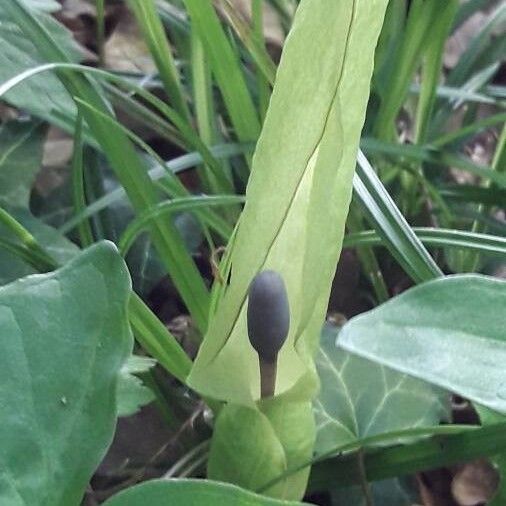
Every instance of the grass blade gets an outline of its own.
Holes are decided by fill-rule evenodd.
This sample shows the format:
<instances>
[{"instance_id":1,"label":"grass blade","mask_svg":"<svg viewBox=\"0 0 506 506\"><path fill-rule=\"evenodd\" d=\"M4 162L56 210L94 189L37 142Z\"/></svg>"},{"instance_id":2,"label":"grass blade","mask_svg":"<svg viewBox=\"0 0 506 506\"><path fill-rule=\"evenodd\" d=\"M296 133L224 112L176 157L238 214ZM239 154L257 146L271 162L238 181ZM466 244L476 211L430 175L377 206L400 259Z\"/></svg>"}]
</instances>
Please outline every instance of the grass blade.
<instances>
[{"instance_id":1,"label":"grass blade","mask_svg":"<svg viewBox=\"0 0 506 506\"><path fill-rule=\"evenodd\" d=\"M490 457L506 450L506 424L501 423L471 430L456 435L438 436L412 444L381 449L364 455L364 465L368 481L373 481L411 474L435 468L449 466L483 457ZM331 487L348 485L360 483L355 467L352 461L356 456L342 458L336 457L314 465L311 473L309 489L313 491L325 490Z\"/></svg>"},{"instance_id":2,"label":"grass blade","mask_svg":"<svg viewBox=\"0 0 506 506\"><path fill-rule=\"evenodd\" d=\"M413 231L421 242L428 245L440 247L463 248L486 254L494 255L506 258L506 238L480 233L470 232L450 229L446 229L421 227L413 227ZM346 234L343 245L344 247L371 246L384 246L385 242L379 234L374 230L362 231L364 232Z\"/></svg>"},{"instance_id":3,"label":"grass blade","mask_svg":"<svg viewBox=\"0 0 506 506\"><path fill-rule=\"evenodd\" d=\"M174 108L179 114L183 118L190 124L191 120L190 112L183 93L183 89L169 43L159 16L156 11L155 5L153 0L128 0L128 4L133 11L140 27L145 41L155 62L166 92Z\"/></svg>"},{"instance_id":4,"label":"grass blade","mask_svg":"<svg viewBox=\"0 0 506 506\"><path fill-rule=\"evenodd\" d=\"M151 223L155 218L185 211L192 211L199 208L204 208L214 206L234 205L245 202L244 196L196 196L194 197L182 198L160 203L157 206L138 216L128 226L122 236L118 246L122 255L125 257L129 249L137 238L139 234L148 229ZM221 229L216 232L221 233L222 237L226 242L229 239L231 231Z\"/></svg>"},{"instance_id":5,"label":"grass blade","mask_svg":"<svg viewBox=\"0 0 506 506\"><path fill-rule=\"evenodd\" d=\"M392 79L386 95L382 97L379 110L374 125L374 132L377 137L384 140L392 140L395 129L395 120L408 92L409 86L420 60L422 52L427 43L430 29L434 21L439 14L440 6L439 0L412 0L410 7L403 37L392 57L396 60L391 73Z\"/></svg>"},{"instance_id":6,"label":"grass blade","mask_svg":"<svg viewBox=\"0 0 506 506\"><path fill-rule=\"evenodd\" d=\"M146 351L152 356L171 374L184 383L190 371L192 362L191 361L173 335L168 331L166 327L146 305L139 296L132 292L129 307L129 319L135 336L137 340Z\"/></svg>"},{"instance_id":7,"label":"grass blade","mask_svg":"<svg viewBox=\"0 0 506 506\"><path fill-rule=\"evenodd\" d=\"M440 6L438 14L435 18L429 30L427 42L423 56L421 86L416 115L415 135L417 143L424 142L427 135L430 119L436 102L437 92L442 66L445 44L453 24L459 5L459 0L449 0Z\"/></svg>"},{"instance_id":8,"label":"grass blade","mask_svg":"<svg viewBox=\"0 0 506 506\"><path fill-rule=\"evenodd\" d=\"M366 158L360 150L358 157L357 172L354 179L354 190L369 220L386 243L389 250L410 277L416 282L422 282L442 276L442 272L425 248L413 232L384 187Z\"/></svg>"},{"instance_id":9,"label":"grass blade","mask_svg":"<svg viewBox=\"0 0 506 506\"><path fill-rule=\"evenodd\" d=\"M105 41L105 0L96 0L96 12L97 26L96 30L97 34L97 49L99 61L99 66L101 67L105 66L105 53L104 49Z\"/></svg>"},{"instance_id":10,"label":"grass blade","mask_svg":"<svg viewBox=\"0 0 506 506\"><path fill-rule=\"evenodd\" d=\"M242 19L235 6L228 0L223 0L220 4L223 8L229 22L232 27L252 57L258 68L263 75L266 81L273 86L276 73L276 66L260 40L255 35L255 33L244 19Z\"/></svg>"},{"instance_id":11,"label":"grass blade","mask_svg":"<svg viewBox=\"0 0 506 506\"><path fill-rule=\"evenodd\" d=\"M361 143L361 147L366 153L375 154L377 153L385 155L397 163L403 158L415 161L426 162L447 168L454 167L471 173L483 179L492 181L501 188L506 188L506 175L502 173L495 171L491 167L483 165L478 165L459 155L444 151L440 151L430 146L422 146L402 144L390 143L371 138L362 138Z\"/></svg>"},{"instance_id":12,"label":"grass blade","mask_svg":"<svg viewBox=\"0 0 506 506\"><path fill-rule=\"evenodd\" d=\"M126 198L126 192L121 188L112 191L90 204L80 213L75 216L63 225L60 229L60 233L67 233L78 225L82 220L92 216L108 207L119 200ZM166 168L176 173L189 169L197 165L203 161L202 157L197 153L193 152L174 159L166 164ZM244 153L249 150L243 146L235 144L217 146L212 149L214 156L221 157L229 157ZM155 182L166 176L166 170L160 167L156 167L148 172L149 177Z\"/></svg>"},{"instance_id":13,"label":"grass blade","mask_svg":"<svg viewBox=\"0 0 506 506\"><path fill-rule=\"evenodd\" d=\"M241 142L256 141L260 132L260 123L250 94L248 89L238 60L221 26L220 22L211 2L203 2L199 0L183 0L190 15L192 23L202 41L213 72L221 92L232 124L238 138Z\"/></svg>"},{"instance_id":14,"label":"grass blade","mask_svg":"<svg viewBox=\"0 0 506 506\"><path fill-rule=\"evenodd\" d=\"M82 127L83 124L82 117L78 115L74 137L74 149L72 161L72 194L73 198L74 214L80 213L86 206L86 199L84 187L83 158L83 150ZM78 226L78 232L81 246L84 247L91 245L94 241L92 229L88 220L82 220Z\"/></svg>"}]
</instances>

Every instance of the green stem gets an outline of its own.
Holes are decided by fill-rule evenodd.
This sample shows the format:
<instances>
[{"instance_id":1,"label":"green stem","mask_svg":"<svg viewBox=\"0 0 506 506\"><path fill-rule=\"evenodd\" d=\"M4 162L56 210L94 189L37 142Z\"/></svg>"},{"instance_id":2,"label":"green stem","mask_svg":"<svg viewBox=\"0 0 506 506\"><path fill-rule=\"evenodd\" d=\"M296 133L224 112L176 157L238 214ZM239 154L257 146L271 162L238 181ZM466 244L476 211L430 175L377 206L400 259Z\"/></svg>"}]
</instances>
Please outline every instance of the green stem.
<instances>
[{"instance_id":1,"label":"green stem","mask_svg":"<svg viewBox=\"0 0 506 506\"><path fill-rule=\"evenodd\" d=\"M105 6L105 0L96 0L96 13L97 33L97 46L99 62L100 68L105 66Z\"/></svg>"},{"instance_id":2,"label":"green stem","mask_svg":"<svg viewBox=\"0 0 506 506\"><path fill-rule=\"evenodd\" d=\"M361 487L364 495L364 499L367 506L373 506L374 504L372 493L370 485L367 480L366 468L365 467L364 453L363 448L357 452L357 461L360 480Z\"/></svg>"}]
</instances>

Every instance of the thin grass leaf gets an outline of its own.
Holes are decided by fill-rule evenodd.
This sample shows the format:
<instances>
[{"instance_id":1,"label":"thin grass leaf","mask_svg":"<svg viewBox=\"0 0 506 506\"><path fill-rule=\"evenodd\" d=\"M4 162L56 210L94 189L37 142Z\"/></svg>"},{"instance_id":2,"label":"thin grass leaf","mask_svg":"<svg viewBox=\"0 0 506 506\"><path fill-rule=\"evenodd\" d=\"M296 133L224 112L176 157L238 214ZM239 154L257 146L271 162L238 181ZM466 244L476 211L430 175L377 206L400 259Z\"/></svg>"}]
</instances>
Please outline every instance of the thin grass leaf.
<instances>
[{"instance_id":1,"label":"thin grass leaf","mask_svg":"<svg viewBox=\"0 0 506 506\"><path fill-rule=\"evenodd\" d=\"M367 276L368 276L376 296L377 302L382 303L389 299L389 292L376 256L371 248L363 247L357 248L357 255L360 261L362 268ZM348 216L347 223L347 230L353 235L362 233L364 229L362 216L358 207L352 202Z\"/></svg>"},{"instance_id":2,"label":"thin grass leaf","mask_svg":"<svg viewBox=\"0 0 506 506\"><path fill-rule=\"evenodd\" d=\"M489 85L483 88L482 92L478 93L461 88L452 87L444 85L438 85L436 92L438 98L443 98L454 101L460 100L462 103L467 102L489 104L497 105L502 108L505 108L504 98L505 98L502 92L502 87L497 88ZM420 84L412 83L408 91L412 94L419 94L421 89Z\"/></svg>"},{"instance_id":3,"label":"thin grass leaf","mask_svg":"<svg viewBox=\"0 0 506 506\"><path fill-rule=\"evenodd\" d=\"M489 206L503 206L504 202L506 202L506 190L492 187L479 187L472 185L455 184L453 185L446 185L439 188L439 192L443 198L465 203L476 203L485 204Z\"/></svg>"},{"instance_id":4,"label":"thin grass leaf","mask_svg":"<svg viewBox=\"0 0 506 506\"><path fill-rule=\"evenodd\" d=\"M105 0L95 0L96 8L96 29L97 49L99 60L99 66L101 67L105 66L105 13Z\"/></svg>"},{"instance_id":5,"label":"thin grass leaf","mask_svg":"<svg viewBox=\"0 0 506 506\"><path fill-rule=\"evenodd\" d=\"M385 447L390 450L389 446L397 447L401 446L404 441L411 441L415 438L428 438L432 437L437 438L445 436L455 436L465 433L479 430L481 426L471 425L442 425L429 427L419 427L390 431L361 438L358 438L339 445L329 450L324 453L314 457L296 468L289 469L269 483L259 488L257 492L262 492L274 483L278 482L303 468L323 464L330 461L334 462L338 462L341 458L349 463L350 459L356 458L356 451L369 450L371 454L376 452L375 448ZM350 469L357 481L361 479L357 472L357 467L352 465ZM311 490L314 490L314 482L309 485ZM410 445L404 445L408 449Z\"/></svg>"},{"instance_id":6,"label":"thin grass leaf","mask_svg":"<svg viewBox=\"0 0 506 506\"><path fill-rule=\"evenodd\" d=\"M431 120L430 128L428 136L431 139L439 135L447 123L449 117L451 117L452 113L464 104L464 97L456 97L455 99L451 99L446 103L439 107L436 113ZM498 70L500 66L500 62L494 62L473 76L465 83L461 87L462 91L473 93L480 90L482 88L491 80Z\"/></svg>"},{"instance_id":7,"label":"thin grass leaf","mask_svg":"<svg viewBox=\"0 0 506 506\"><path fill-rule=\"evenodd\" d=\"M407 94L411 81L420 61L421 55L429 40L428 36L435 19L439 15L440 5L439 0L413 0L410 6L403 37L396 51L392 56L395 60L391 74L391 79L386 96L382 97L378 113L375 120L374 129L375 136L383 140L393 140L395 132L395 120L401 108Z\"/></svg>"},{"instance_id":8,"label":"thin grass leaf","mask_svg":"<svg viewBox=\"0 0 506 506\"><path fill-rule=\"evenodd\" d=\"M501 135L498 140L492 163L492 169L504 173L506 170L506 125L503 127ZM462 267L464 271L472 271L476 270L480 259L479 253L473 253L463 258ZM472 232L486 232L486 226L482 223L475 220L472 226ZM491 208L480 204L477 212L487 215Z\"/></svg>"},{"instance_id":9,"label":"thin grass leaf","mask_svg":"<svg viewBox=\"0 0 506 506\"><path fill-rule=\"evenodd\" d=\"M35 237L17 220L8 212L4 208L0 207L0 223L14 235L25 249L33 252L34 257L44 264L47 268L55 265L55 261L39 244Z\"/></svg>"},{"instance_id":10,"label":"thin grass leaf","mask_svg":"<svg viewBox=\"0 0 506 506\"><path fill-rule=\"evenodd\" d=\"M197 126L200 137L206 146L210 146L216 143L221 137L218 128L218 120L213 99L213 87L211 69L206 57L202 40L194 30L191 34L191 65L193 97ZM213 193L220 193L224 191L214 177L212 169L205 164L202 168L204 188ZM223 166L222 170L226 173L228 178L231 179L231 172L228 166Z\"/></svg>"},{"instance_id":11,"label":"thin grass leaf","mask_svg":"<svg viewBox=\"0 0 506 506\"><path fill-rule=\"evenodd\" d=\"M157 67L166 92L173 107L186 122L190 125L191 117L189 109L183 93L183 88L175 62L172 53L170 45L168 41L162 24L156 10L154 0L128 0L128 4L133 11L148 47Z\"/></svg>"},{"instance_id":12,"label":"thin grass leaf","mask_svg":"<svg viewBox=\"0 0 506 506\"><path fill-rule=\"evenodd\" d=\"M427 41L424 52L423 57L420 94L417 106L415 125L415 132L416 142L420 143L426 140L430 119L436 102L437 88L439 82L442 66L445 44L451 29L459 4L459 0L449 0L440 6L438 13L430 27L427 34Z\"/></svg>"},{"instance_id":13,"label":"thin grass leaf","mask_svg":"<svg viewBox=\"0 0 506 506\"><path fill-rule=\"evenodd\" d=\"M476 68L480 61L481 56L490 50L491 41L493 40L493 34L495 29L503 25L506 20L506 4L500 3L488 22L474 38L470 43L465 51L461 56L457 65L452 70L448 76L447 80L447 84L451 86L460 86L469 79L476 70L482 70Z\"/></svg>"},{"instance_id":14,"label":"thin grass leaf","mask_svg":"<svg viewBox=\"0 0 506 506\"><path fill-rule=\"evenodd\" d=\"M420 241L429 246L433 246L447 248L459 248L472 250L486 254L502 257L506 259L506 238L486 234L463 231L459 230L421 227L413 227L412 229ZM357 233L351 233L346 235L343 243L343 247L372 246L385 246L385 242L379 234L374 229Z\"/></svg>"},{"instance_id":15,"label":"thin grass leaf","mask_svg":"<svg viewBox=\"0 0 506 506\"><path fill-rule=\"evenodd\" d=\"M54 269L53 263L49 263L42 261L27 248L24 246L14 241L0 237L0 248L11 253L14 257L18 258L37 271L41 273L49 272Z\"/></svg>"},{"instance_id":16,"label":"thin grass leaf","mask_svg":"<svg viewBox=\"0 0 506 506\"><path fill-rule=\"evenodd\" d=\"M467 431L454 435L438 436L409 445L398 445L370 452L364 455L364 464L367 480L372 481L411 474L432 469L450 466L482 457L490 457L506 450L506 424L501 423ZM348 456L344 455L335 457L314 465L310 479L309 490L314 492L326 490L330 487L350 485L360 483L356 468L353 464L354 455Z\"/></svg>"},{"instance_id":17,"label":"thin grass leaf","mask_svg":"<svg viewBox=\"0 0 506 506\"><path fill-rule=\"evenodd\" d=\"M478 165L459 155L446 151L440 151L430 146L422 146L392 143L384 142L373 138L367 137L361 139L361 147L364 152L372 154L382 154L387 156L397 163L399 163L399 157L405 159L429 163L447 168L454 167L469 172L486 180L489 179L502 188L506 188L506 176L493 170L490 166Z\"/></svg>"},{"instance_id":18,"label":"thin grass leaf","mask_svg":"<svg viewBox=\"0 0 506 506\"><path fill-rule=\"evenodd\" d=\"M154 132L174 145L186 150L189 145L179 130L168 121L163 118L151 109L132 97L132 93L124 92L116 87L104 82L102 84L107 93L108 99L112 102L113 106L141 124L148 129Z\"/></svg>"},{"instance_id":19,"label":"thin grass leaf","mask_svg":"<svg viewBox=\"0 0 506 506\"><path fill-rule=\"evenodd\" d=\"M223 0L219 3L223 8L227 18L230 24L252 57L258 69L263 75L266 81L273 86L276 73L276 66L262 43L255 34L255 33L249 25L241 16L234 5L230 0Z\"/></svg>"},{"instance_id":20,"label":"thin grass leaf","mask_svg":"<svg viewBox=\"0 0 506 506\"><path fill-rule=\"evenodd\" d=\"M253 0L252 5L252 19L254 36L259 46L265 49L266 45L264 30L264 15L263 17L264 0ZM269 82L262 72L258 68L257 75L258 103L259 115L260 113L261 121L263 124L267 110L271 91Z\"/></svg>"},{"instance_id":21,"label":"thin grass leaf","mask_svg":"<svg viewBox=\"0 0 506 506\"><path fill-rule=\"evenodd\" d=\"M103 70L70 63L49 63L26 71L16 76L0 86L0 97L25 80L39 73L51 70L69 70L74 71L78 74L91 75L109 82L109 81L124 87L143 98L171 122L179 131L182 140L187 148L200 151L206 163L210 168L224 193L232 190L231 184L218 161L212 155L207 147L178 113L154 95L143 88L115 74ZM163 118L156 118L155 123L169 135L172 131L171 125L164 122ZM153 121L153 113L149 113L141 104L136 104L136 110ZM101 109L95 106L96 111ZM93 102L87 101L88 103L93 104Z\"/></svg>"},{"instance_id":22,"label":"thin grass leaf","mask_svg":"<svg viewBox=\"0 0 506 506\"><path fill-rule=\"evenodd\" d=\"M220 22L211 2L202 2L198 0L184 0L183 2L189 12L192 24L203 42L206 54L224 100L233 127L239 141L243 142L256 141L260 132L260 123L250 94L248 89L237 57L221 26Z\"/></svg>"},{"instance_id":23,"label":"thin grass leaf","mask_svg":"<svg viewBox=\"0 0 506 506\"><path fill-rule=\"evenodd\" d=\"M110 192L87 206L87 208L60 227L60 232L66 234L77 226L81 220L88 218L105 209L116 202L126 198L126 193L123 188L119 188ZM166 167L175 173L181 172L192 168L203 162L201 155L195 152L181 156L166 163ZM212 147L213 155L219 158L231 157L242 154L246 151L250 151L252 147L236 144L225 144ZM166 168L157 167L150 170L148 174L153 181L158 181L166 176Z\"/></svg>"},{"instance_id":24,"label":"thin grass leaf","mask_svg":"<svg viewBox=\"0 0 506 506\"><path fill-rule=\"evenodd\" d=\"M432 141L430 145L438 149L440 149L448 145L458 142L463 142L471 136L475 135L484 130L500 123L504 123L506 120L506 113L498 113L500 114L495 114L474 122L466 126L443 135Z\"/></svg>"},{"instance_id":25,"label":"thin grass leaf","mask_svg":"<svg viewBox=\"0 0 506 506\"><path fill-rule=\"evenodd\" d=\"M121 253L124 257L139 235L139 234L148 229L151 223L156 217L170 215L178 212L189 211L193 211L200 208L205 208L215 206L219 206L234 205L245 202L244 197L240 196L193 196L195 197L181 198L165 202L160 202L157 206L138 216L131 222L124 231L118 246ZM230 238L231 230L225 229L216 230L226 242Z\"/></svg>"},{"instance_id":26,"label":"thin grass leaf","mask_svg":"<svg viewBox=\"0 0 506 506\"><path fill-rule=\"evenodd\" d=\"M129 320L136 339L147 352L153 357L172 375L184 383L190 371L192 362L174 336L170 333L166 327L146 305L139 296L132 292L129 307Z\"/></svg>"},{"instance_id":27,"label":"thin grass leaf","mask_svg":"<svg viewBox=\"0 0 506 506\"><path fill-rule=\"evenodd\" d=\"M368 219L385 241L390 252L403 268L408 275L416 282L422 282L442 276L442 272L425 248L413 232L384 187L363 153L359 151L357 171L354 181L355 194L361 203Z\"/></svg>"},{"instance_id":28,"label":"thin grass leaf","mask_svg":"<svg viewBox=\"0 0 506 506\"><path fill-rule=\"evenodd\" d=\"M460 26L464 23L474 14L478 11L484 9L488 9L495 4L498 3L498 0L468 0L460 5L457 15L455 19L453 31L457 30Z\"/></svg>"},{"instance_id":29,"label":"thin grass leaf","mask_svg":"<svg viewBox=\"0 0 506 506\"><path fill-rule=\"evenodd\" d=\"M166 178L163 179L161 188L168 191L170 197L177 196L187 196L189 193L179 180L166 166L164 162L154 150L144 141L138 136L111 117L106 115L102 115L102 113L79 99L76 98L76 103L81 107L93 110L95 114L101 116L105 123L109 123L127 135L134 143L147 152L158 165L161 170L165 171ZM198 217L199 217L205 233L208 233L206 229L208 225L211 227L223 237L227 238L231 235L232 228L223 218L209 210L205 213L197 212Z\"/></svg>"},{"instance_id":30,"label":"thin grass leaf","mask_svg":"<svg viewBox=\"0 0 506 506\"><path fill-rule=\"evenodd\" d=\"M72 193L74 210L74 214L79 213L86 207L86 200L84 186L83 159L82 117L78 114L76 124L76 128L74 136L74 149L72 161ZM78 226L78 231L81 247L90 246L94 241L92 229L88 220L82 220Z\"/></svg>"}]
</instances>

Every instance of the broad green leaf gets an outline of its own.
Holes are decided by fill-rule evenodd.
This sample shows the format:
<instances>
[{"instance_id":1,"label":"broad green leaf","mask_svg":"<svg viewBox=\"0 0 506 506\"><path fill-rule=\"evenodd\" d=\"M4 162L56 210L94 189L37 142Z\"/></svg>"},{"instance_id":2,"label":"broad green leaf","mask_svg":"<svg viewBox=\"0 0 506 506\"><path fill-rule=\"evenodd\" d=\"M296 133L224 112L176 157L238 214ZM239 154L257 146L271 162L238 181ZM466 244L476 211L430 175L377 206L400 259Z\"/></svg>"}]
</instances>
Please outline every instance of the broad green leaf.
<instances>
[{"instance_id":1,"label":"broad green leaf","mask_svg":"<svg viewBox=\"0 0 506 506\"><path fill-rule=\"evenodd\" d=\"M253 168L246 195L247 203L242 215L232 253L232 273L230 285L220 303L189 378L190 386L208 396L251 406L259 396L258 359L247 339L245 310L248 286L254 275L262 269L274 269L282 275L286 284L291 308L291 328L288 340L279 356L277 394L285 393L298 384L300 400L309 400L316 388L311 356L316 347L326 308L332 277L340 252L345 222L351 195L351 188L360 131L363 123L373 62L373 53L386 5L385 0L326 3L316 0L305 0L300 4L291 34L286 43L269 109L253 160Z\"/></svg>"},{"instance_id":2,"label":"broad green leaf","mask_svg":"<svg viewBox=\"0 0 506 506\"><path fill-rule=\"evenodd\" d=\"M321 383L320 391L313 404L317 424L316 455L321 455L350 442L373 436L410 428L435 426L443 419L448 418L448 403L446 394L428 384L353 355L334 346L338 329L327 324L323 328L319 352L316 358L316 364ZM411 506L415 501L409 484L395 479L371 484L370 492L374 500L374 504L380 506ZM335 504L346 503L347 506L363 506L367 505L362 486L341 488L331 487L330 492ZM358 457L354 465L358 474L359 470Z\"/></svg>"},{"instance_id":3,"label":"broad green leaf","mask_svg":"<svg viewBox=\"0 0 506 506\"><path fill-rule=\"evenodd\" d=\"M287 467L283 448L267 417L257 409L234 404L229 404L224 407L219 414L214 429L214 435L211 445L208 473L209 477L214 480L231 482L247 489L254 490L259 488L266 483L266 476L276 476L282 473ZM248 459L243 459L242 463L238 466L238 457L248 455Z\"/></svg>"},{"instance_id":4,"label":"broad green leaf","mask_svg":"<svg viewBox=\"0 0 506 506\"><path fill-rule=\"evenodd\" d=\"M377 308L350 320L343 328L339 336L338 345L351 352L449 390L499 412L506 413L506 385L503 364L506 359L506 332L504 324L504 308L506 304L506 281L475 275L463 275L443 278L417 286Z\"/></svg>"},{"instance_id":5,"label":"broad green leaf","mask_svg":"<svg viewBox=\"0 0 506 506\"><path fill-rule=\"evenodd\" d=\"M251 493L233 485L203 480L187 479L189 480L175 479L173 480L152 480L125 490L108 500L103 506L144 506L148 504L152 506L300 506L304 503L297 502L276 500Z\"/></svg>"},{"instance_id":6,"label":"broad green leaf","mask_svg":"<svg viewBox=\"0 0 506 506\"><path fill-rule=\"evenodd\" d=\"M22 84L17 88L6 95L5 100L12 104L37 116L64 127L65 123L60 120L56 114L74 117L76 110L70 96L55 76L46 73ZM22 31L12 18L5 2L0 2L0 84L22 72L43 62L39 55L36 42L26 37ZM36 17L52 34L62 51L66 53L72 61L77 61L79 57L77 45L73 40L70 32L46 13L38 12ZM48 8L57 2L45 2L38 0L27 3L30 7L41 8L45 3Z\"/></svg>"},{"instance_id":7,"label":"broad green leaf","mask_svg":"<svg viewBox=\"0 0 506 506\"><path fill-rule=\"evenodd\" d=\"M310 402L301 402L287 394L262 401L259 409L233 404L226 405L219 413L214 431L209 459L208 476L212 479L231 482L249 490L260 490L270 496L288 499L295 499L303 497L309 472L309 466L293 474L273 485L265 488L268 482L288 469L294 469L302 462L306 462L311 458L314 444L315 426Z\"/></svg>"},{"instance_id":8,"label":"broad green leaf","mask_svg":"<svg viewBox=\"0 0 506 506\"><path fill-rule=\"evenodd\" d=\"M445 393L426 383L351 354L335 346L338 329L327 324L323 329L319 353L315 359L321 383L320 393L314 403L314 408L317 424L317 438L315 448L316 454L323 454L343 444L379 434L417 427L428 427L436 425L449 414Z\"/></svg>"},{"instance_id":9,"label":"broad green leaf","mask_svg":"<svg viewBox=\"0 0 506 506\"><path fill-rule=\"evenodd\" d=\"M0 414L1 475L0 482L0 503L12 506L67 506L79 504L91 475L103 456L112 438L116 420L116 393L120 369L132 349L132 338L127 321L127 305L130 294L130 280L125 266L112 243L100 243L85 251L64 267L50 274L30 276L0 289L0 322L2 345L0 364L0 405L9 407Z\"/></svg>"},{"instance_id":10,"label":"broad green leaf","mask_svg":"<svg viewBox=\"0 0 506 506\"><path fill-rule=\"evenodd\" d=\"M150 358L137 355L131 355L123 366L120 372L117 395L118 416L128 416L134 414L143 406L154 400L154 394L135 374L147 372L156 364L156 361Z\"/></svg>"}]
</instances>

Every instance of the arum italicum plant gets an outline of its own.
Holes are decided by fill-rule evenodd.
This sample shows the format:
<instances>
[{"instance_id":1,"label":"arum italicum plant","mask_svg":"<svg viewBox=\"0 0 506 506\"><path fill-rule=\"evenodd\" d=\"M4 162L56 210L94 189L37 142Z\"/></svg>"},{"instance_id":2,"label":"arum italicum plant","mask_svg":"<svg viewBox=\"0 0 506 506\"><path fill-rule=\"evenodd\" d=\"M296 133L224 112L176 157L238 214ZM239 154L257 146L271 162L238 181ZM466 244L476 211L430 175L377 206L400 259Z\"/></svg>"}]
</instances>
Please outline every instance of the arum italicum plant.
<instances>
[{"instance_id":1,"label":"arum italicum plant","mask_svg":"<svg viewBox=\"0 0 506 506\"><path fill-rule=\"evenodd\" d=\"M351 195L356 156L368 98L375 48L388 0L355 0L335 2L303 0L298 8L292 29L285 44L264 126L255 151L246 196L246 204L227 254L222 279L231 278L228 288L215 290L209 327L187 381L190 386L205 397L224 402L217 412L208 465L208 478L235 483L251 490L259 490L287 470L296 468L311 458L316 434L311 403L318 390L318 380L313 360L326 310L333 274L340 254ZM290 314L288 335L277 356L277 369L273 396L261 396L259 357L248 338L247 310L248 294L252 280L262 271L274 271L285 284ZM300 499L304 493L309 471L307 467L264 490L267 495L288 499Z\"/></svg>"}]
</instances>

